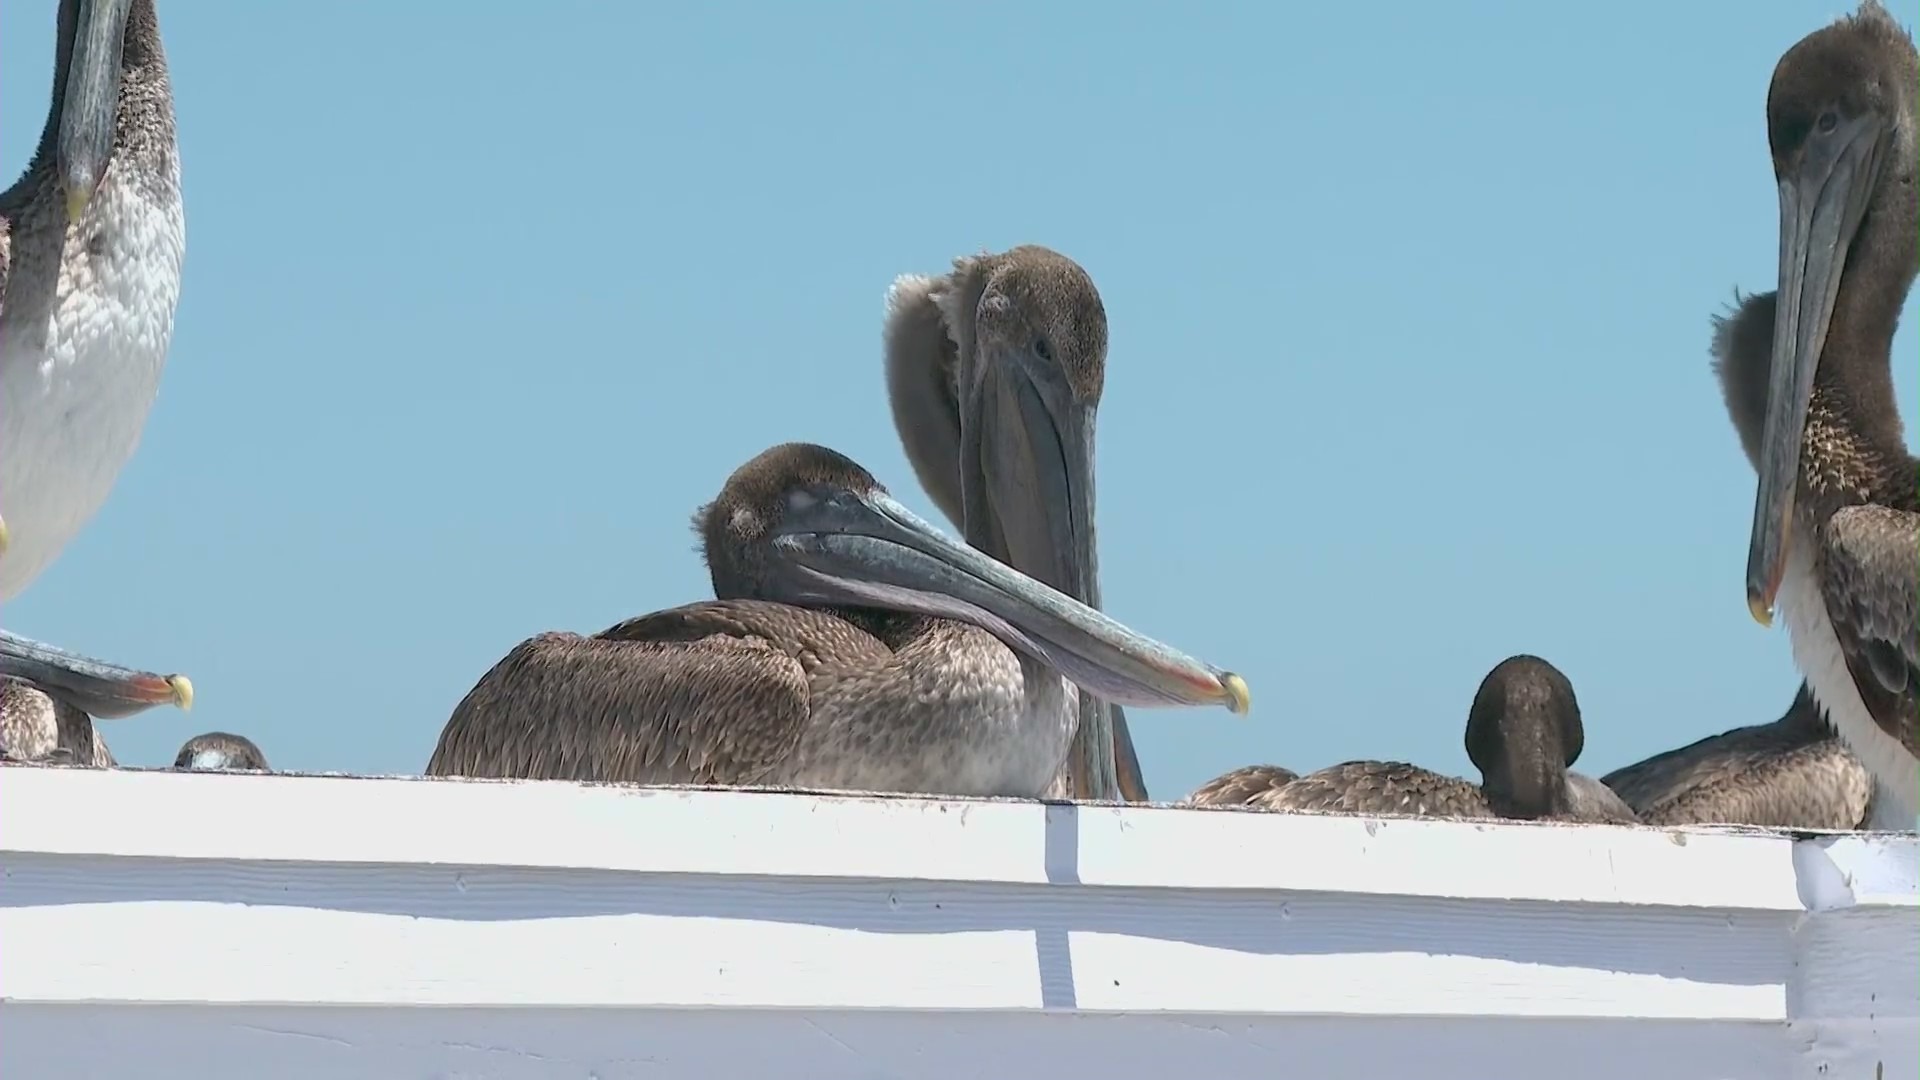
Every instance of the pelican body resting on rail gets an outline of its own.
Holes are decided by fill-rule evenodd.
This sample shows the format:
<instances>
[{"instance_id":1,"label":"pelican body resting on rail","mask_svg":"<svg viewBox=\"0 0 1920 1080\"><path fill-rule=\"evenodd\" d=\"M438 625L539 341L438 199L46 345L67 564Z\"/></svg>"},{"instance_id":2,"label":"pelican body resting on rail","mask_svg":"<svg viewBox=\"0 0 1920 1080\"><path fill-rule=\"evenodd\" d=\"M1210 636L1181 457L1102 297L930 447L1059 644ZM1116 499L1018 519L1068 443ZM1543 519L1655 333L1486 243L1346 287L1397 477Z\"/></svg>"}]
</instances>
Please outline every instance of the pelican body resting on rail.
<instances>
[{"instance_id":1,"label":"pelican body resting on rail","mask_svg":"<svg viewBox=\"0 0 1920 1080\"><path fill-rule=\"evenodd\" d=\"M1498 818L1627 823L1638 820L1630 809L1606 787L1569 769L1583 749L1584 730L1571 682L1555 666L1537 657L1519 654L1500 663L1484 678L1471 706L1464 740L1469 757L1484 775L1481 786L1401 762L1357 761L1334 766L1234 799L1229 774L1202 786L1189 801L1213 805L1245 804L1259 809L1460 818Z\"/></svg>"},{"instance_id":2,"label":"pelican body resting on rail","mask_svg":"<svg viewBox=\"0 0 1920 1080\"><path fill-rule=\"evenodd\" d=\"M262 751L254 742L246 737L224 732L209 732L192 737L183 744L173 764L173 768L197 771L271 771Z\"/></svg>"},{"instance_id":3,"label":"pelican body resting on rail","mask_svg":"<svg viewBox=\"0 0 1920 1080\"><path fill-rule=\"evenodd\" d=\"M1746 577L1749 609L1764 626L1777 600L1790 632L1795 660L1832 725L1876 778L1874 827L1913 830L1920 801L1920 463L1906 450L1891 385L1891 349L1899 312L1920 267L1920 203L1917 199L1916 99L1920 65L1912 39L1875 0L1868 0L1853 14L1797 42L1778 62L1767 97L1768 132L1782 213L1778 291L1748 298L1716 337L1723 349L1717 358L1731 417L1759 461Z\"/></svg>"},{"instance_id":4,"label":"pelican body resting on rail","mask_svg":"<svg viewBox=\"0 0 1920 1080\"><path fill-rule=\"evenodd\" d=\"M1135 706L1221 704L1245 712L1248 694L1243 680L1136 634L1084 605L943 535L901 506L861 467L830 449L787 443L764 452L734 472L717 498L695 516L717 599L641 616L591 637L553 632L527 640L491 669L454 710L428 766L427 774L800 787L963 795L1039 796L1057 772L1074 733L1078 685Z\"/></svg>"},{"instance_id":5,"label":"pelican body resting on rail","mask_svg":"<svg viewBox=\"0 0 1920 1080\"><path fill-rule=\"evenodd\" d=\"M64 700L42 692L18 680L0 678L0 759L108 768L117 764L87 713Z\"/></svg>"},{"instance_id":6,"label":"pelican body resting on rail","mask_svg":"<svg viewBox=\"0 0 1920 1080\"><path fill-rule=\"evenodd\" d=\"M1248 766L1233 770L1203 784L1180 802L1184 805L1222 806L1253 805L1257 801L1273 797L1271 793L1298 779L1300 774L1286 768L1269 764Z\"/></svg>"},{"instance_id":7,"label":"pelican body resting on rail","mask_svg":"<svg viewBox=\"0 0 1920 1080\"><path fill-rule=\"evenodd\" d=\"M56 65L51 106L37 149L24 175L0 196L0 487L0 603L13 598L39 574L98 510L139 440L169 346L184 254L184 221L170 84L152 0L64 0L59 4ZM168 701L188 708L192 690L185 677L153 675L91 660L0 631L0 676L23 680L96 717L119 717ZM55 709L11 683L0 705L0 728L11 735L4 754L19 759L51 734Z\"/></svg>"},{"instance_id":8,"label":"pelican body resting on rail","mask_svg":"<svg viewBox=\"0 0 1920 1080\"><path fill-rule=\"evenodd\" d=\"M1874 785L1871 775L1826 724L1804 682L1784 716L1771 723L1738 728L1649 758L1606 774L1601 780L1631 807L1643 823L1652 825L1735 824L1783 828L1853 830L1866 823Z\"/></svg>"},{"instance_id":9,"label":"pelican body resting on rail","mask_svg":"<svg viewBox=\"0 0 1920 1080\"><path fill-rule=\"evenodd\" d=\"M1089 274L1072 259L1041 246L1021 246L1002 253L961 257L944 276L903 275L889 289L883 338L890 405L900 439L922 486L970 545L1095 609L1101 605L1094 520L1094 421L1104 385L1108 333L1104 306ZM1119 706L1083 695L1074 749L1052 794L1092 799L1144 801L1148 797L1124 716Z\"/></svg>"}]
</instances>

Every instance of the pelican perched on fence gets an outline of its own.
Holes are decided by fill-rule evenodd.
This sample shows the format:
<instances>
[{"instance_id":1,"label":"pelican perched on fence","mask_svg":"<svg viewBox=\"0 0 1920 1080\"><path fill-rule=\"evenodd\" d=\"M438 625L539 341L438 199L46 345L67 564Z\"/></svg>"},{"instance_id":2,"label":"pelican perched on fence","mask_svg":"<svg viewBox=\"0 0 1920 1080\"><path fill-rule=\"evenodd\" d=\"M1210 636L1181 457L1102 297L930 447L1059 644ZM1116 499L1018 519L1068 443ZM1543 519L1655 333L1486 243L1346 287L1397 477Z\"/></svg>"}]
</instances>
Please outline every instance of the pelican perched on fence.
<instances>
[{"instance_id":1,"label":"pelican perched on fence","mask_svg":"<svg viewBox=\"0 0 1920 1080\"><path fill-rule=\"evenodd\" d=\"M890 289L884 339L888 390L895 424L910 462L928 495L973 546L1095 608L1101 606L1094 518L1095 419L1105 380L1107 321L1103 303L1088 273L1071 259L1044 247L1021 246L1002 253L963 257L943 276L905 275ZM1122 709L1091 695L1083 698L1075 748L1056 793L1086 798L1145 801L1147 793Z\"/></svg>"},{"instance_id":2,"label":"pelican perched on fence","mask_svg":"<svg viewBox=\"0 0 1920 1080\"><path fill-rule=\"evenodd\" d=\"M1737 728L1649 758L1606 774L1601 780L1631 806L1644 824L1735 824L1790 828L1847 830L1861 827L1867 820L1874 784L1870 773L1828 727L1804 682L1786 713L1774 722Z\"/></svg>"},{"instance_id":3,"label":"pelican perched on fence","mask_svg":"<svg viewBox=\"0 0 1920 1080\"><path fill-rule=\"evenodd\" d=\"M59 4L54 85L48 117L25 175L0 195L0 475L0 603L14 598L48 565L100 507L140 438L168 352L184 254L184 219L171 90L152 0L64 0ZM0 675L23 681L97 717L121 717L158 704L191 705L191 686L184 677L155 675L91 660L0 631ZM51 731L53 710L10 688L0 729ZM5 751L16 757L39 737L25 734Z\"/></svg>"},{"instance_id":4,"label":"pelican perched on fence","mask_svg":"<svg viewBox=\"0 0 1920 1080\"><path fill-rule=\"evenodd\" d=\"M225 732L208 732L190 738L183 744L174 761L174 768L198 771L271 771L262 751L254 742L246 737Z\"/></svg>"},{"instance_id":5,"label":"pelican perched on fence","mask_svg":"<svg viewBox=\"0 0 1920 1080\"><path fill-rule=\"evenodd\" d=\"M428 774L790 786L961 795L1040 796L1060 766L1074 731L1079 685L1135 706L1222 704L1238 712L1248 708L1242 679L1149 640L1076 601L938 532L903 508L859 465L824 447L786 443L744 464L695 520L717 599L640 616L591 637L555 632L528 639L492 668L455 708L428 766Z\"/></svg>"},{"instance_id":6,"label":"pelican perched on fence","mask_svg":"<svg viewBox=\"0 0 1920 1080\"><path fill-rule=\"evenodd\" d=\"M1484 775L1480 785L1400 762L1355 761L1323 769L1249 795L1244 804L1262 809L1466 818L1504 818L1633 823L1636 816L1615 794L1597 782L1569 770L1583 749L1584 733L1579 707L1569 679L1553 665L1537 657L1519 654L1500 663L1482 681L1469 712L1465 740L1468 756ZM1202 791L1222 786L1223 777L1202 787Z\"/></svg>"},{"instance_id":7,"label":"pelican perched on fence","mask_svg":"<svg viewBox=\"0 0 1920 1080\"><path fill-rule=\"evenodd\" d=\"M1716 358L1730 414L1759 471L1746 574L1747 603L1757 621L1770 625L1776 600L1789 629L1795 661L1834 728L1876 778L1874 825L1912 830L1920 805L1920 463L1906 450L1890 377L1892 342L1901 307L1920 268L1920 148L1916 147L1920 64L1912 39L1875 0L1866 0L1855 13L1804 38L1785 53L1774 71L1767 102L1768 133L1781 208L1778 291L1747 298L1716 335Z\"/></svg>"}]
</instances>

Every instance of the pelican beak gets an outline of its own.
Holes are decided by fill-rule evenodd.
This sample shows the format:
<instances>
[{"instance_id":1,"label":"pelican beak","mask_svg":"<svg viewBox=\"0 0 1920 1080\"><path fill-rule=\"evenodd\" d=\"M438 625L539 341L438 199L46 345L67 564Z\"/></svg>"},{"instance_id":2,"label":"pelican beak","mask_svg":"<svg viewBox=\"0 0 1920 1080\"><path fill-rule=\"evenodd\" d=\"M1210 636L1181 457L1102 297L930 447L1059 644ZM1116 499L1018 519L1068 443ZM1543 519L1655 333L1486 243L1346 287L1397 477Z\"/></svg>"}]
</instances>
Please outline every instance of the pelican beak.
<instances>
[{"instance_id":1,"label":"pelican beak","mask_svg":"<svg viewBox=\"0 0 1920 1080\"><path fill-rule=\"evenodd\" d=\"M1007 563L1093 608L1101 607L1094 514L1096 405L1077 398L1057 371L1034 368L1020 357L1004 353L981 365L984 378L966 430L980 434L968 444L980 466L971 472L983 535L978 535L970 518L968 541L988 551L1005 554ZM1079 696L1082 735L1072 768L1084 792L1144 800L1145 790L1123 712L1092 694Z\"/></svg>"},{"instance_id":2,"label":"pelican beak","mask_svg":"<svg viewBox=\"0 0 1920 1080\"><path fill-rule=\"evenodd\" d=\"M69 224L78 222L103 179L112 152L121 75L122 54L131 0L82 0L78 5L66 78L56 153L57 175L64 194Z\"/></svg>"},{"instance_id":3,"label":"pelican beak","mask_svg":"<svg viewBox=\"0 0 1920 1080\"><path fill-rule=\"evenodd\" d=\"M1847 256L1883 164L1887 129L1879 119L1869 115L1846 120L1829 133L1810 136L1798 166L1779 177L1781 224L1779 277L1765 419L1759 452L1757 493L1751 528L1746 581L1749 612L1763 626L1771 624L1774 603L1785 572L1803 436L1814 379L1831 320Z\"/></svg>"},{"instance_id":4,"label":"pelican beak","mask_svg":"<svg viewBox=\"0 0 1920 1080\"><path fill-rule=\"evenodd\" d=\"M781 571L781 589L795 603L875 607L972 623L1108 701L1144 707L1221 705L1243 714L1251 704L1244 679L1145 637L1064 594L944 535L880 490L863 494L843 493L801 512L790 512L773 541Z\"/></svg>"},{"instance_id":5,"label":"pelican beak","mask_svg":"<svg viewBox=\"0 0 1920 1080\"><path fill-rule=\"evenodd\" d=\"M74 654L0 630L0 675L28 682L97 719L118 719L158 705L172 704L189 711L194 697L191 682L183 675L162 675L125 668Z\"/></svg>"}]
</instances>

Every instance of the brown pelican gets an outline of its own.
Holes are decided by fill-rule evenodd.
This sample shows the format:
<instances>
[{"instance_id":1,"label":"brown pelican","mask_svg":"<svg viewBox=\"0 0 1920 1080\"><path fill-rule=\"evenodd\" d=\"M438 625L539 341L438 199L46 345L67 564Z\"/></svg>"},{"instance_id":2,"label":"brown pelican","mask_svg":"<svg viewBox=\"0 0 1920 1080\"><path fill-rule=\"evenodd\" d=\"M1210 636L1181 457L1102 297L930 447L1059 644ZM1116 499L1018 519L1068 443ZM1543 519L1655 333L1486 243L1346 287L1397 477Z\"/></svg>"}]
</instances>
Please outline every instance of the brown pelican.
<instances>
[{"instance_id":1,"label":"brown pelican","mask_svg":"<svg viewBox=\"0 0 1920 1080\"><path fill-rule=\"evenodd\" d=\"M85 712L61 699L50 696L21 681L0 677L0 760L111 767L116 764L106 744Z\"/></svg>"},{"instance_id":2,"label":"brown pelican","mask_svg":"<svg viewBox=\"0 0 1920 1080\"><path fill-rule=\"evenodd\" d=\"M1899 311L1920 267L1920 202L1916 202L1916 95L1920 66L1911 38L1875 0L1868 0L1854 13L1796 43L1778 62L1768 94L1767 127L1782 212L1778 293L1749 297L1716 336L1729 413L1759 467L1746 579L1749 610L1765 626L1777 601L1789 629L1795 661L1829 720L1877 780L1875 826L1913 829L1920 799L1920 584L1915 552L1920 550L1920 468L1905 447L1890 383L1891 346Z\"/></svg>"},{"instance_id":3,"label":"brown pelican","mask_svg":"<svg viewBox=\"0 0 1920 1080\"><path fill-rule=\"evenodd\" d=\"M1185 805L1235 806L1250 804L1298 778L1298 774L1292 770L1272 765L1255 765L1235 769L1203 784L1181 802Z\"/></svg>"},{"instance_id":4,"label":"brown pelican","mask_svg":"<svg viewBox=\"0 0 1920 1080\"><path fill-rule=\"evenodd\" d=\"M257 745L245 737L225 732L209 732L192 737L183 744L174 762L174 768L201 771L270 771L264 755Z\"/></svg>"},{"instance_id":5,"label":"brown pelican","mask_svg":"<svg viewBox=\"0 0 1920 1080\"><path fill-rule=\"evenodd\" d=\"M1556 667L1537 657L1519 654L1500 663L1484 679L1470 708L1464 745L1485 779L1481 786L1399 762L1356 761L1323 769L1252 797L1249 805L1266 809L1445 817L1505 818L1627 823L1637 820L1631 809L1603 785L1568 770L1582 750L1584 735L1579 708L1570 682Z\"/></svg>"},{"instance_id":6,"label":"brown pelican","mask_svg":"<svg viewBox=\"0 0 1920 1080\"><path fill-rule=\"evenodd\" d=\"M1248 706L1244 681L1140 636L1076 601L942 535L901 506L861 467L829 449L788 443L764 452L734 472L717 498L694 517L717 599L641 616L591 637L555 632L528 639L495 665L454 710L427 768L427 774L789 786L967 795L1039 796L1064 760L1074 728L1077 695L1068 678L1111 699L1138 705L1223 704L1240 713Z\"/></svg>"},{"instance_id":7,"label":"brown pelican","mask_svg":"<svg viewBox=\"0 0 1920 1080\"><path fill-rule=\"evenodd\" d=\"M24 175L0 197L0 460L0 603L13 598L39 574L98 510L139 440L169 346L184 251L184 227L171 90L152 0L61 0L58 11L57 53L51 107L36 150ZM123 716L158 703L189 701L184 678L164 686L0 632L0 674L25 679L98 716Z\"/></svg>"},{"instance_id":8,"label":"brown pelican","mask_svg":"<svg viewBox=\"0 0 1920 1080\"><path fill-rule=\"evenodd\" d=\"M1655 756L1605 775L1601 781L1630 805L1644 824L1669 825L1716 823L1788 828L1851 830L1865 824L1874 783L1867 770L1827 725L1804 682L1787 712L1773 723L1738 728Z\"/></svg>"},{"instance_id":9,"label":"brown pelican","mask_svg":"<svg viewBox=\"0 0 1920 1080\"><path fill-rule=\"evenodd\" d=\"M961 257L945 276L904 275L890 287L883 337L890 404L903 447L924 489L972 546L1090 606L1100 607L1094 516L1094 425L1104 380L1108 328L1104 307L1090 276L1074 261L1045 247L1021 246L1003 253ZM1059 794L1094 799L1145 801L1147 794L1122 710L1089 694L1081 698L1079 727Z\"/></svg>"}]
</instances>

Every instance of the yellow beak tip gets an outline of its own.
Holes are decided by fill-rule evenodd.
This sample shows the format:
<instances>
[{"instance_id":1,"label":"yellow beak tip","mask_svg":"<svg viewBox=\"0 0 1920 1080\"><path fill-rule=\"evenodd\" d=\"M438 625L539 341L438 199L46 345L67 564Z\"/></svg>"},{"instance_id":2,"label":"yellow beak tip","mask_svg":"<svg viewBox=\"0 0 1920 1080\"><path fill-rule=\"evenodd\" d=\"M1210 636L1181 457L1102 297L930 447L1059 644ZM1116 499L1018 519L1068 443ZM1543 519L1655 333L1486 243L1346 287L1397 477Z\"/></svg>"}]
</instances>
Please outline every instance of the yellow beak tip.
<instances>
[{"instance_id":1,"label":"yellow beak tip","mask_svg":"<svg viewBox=\"0 0 1920 1080\"><path fill-rule=\"evenodd\" d=\"M1250 710L1250 691L1244 679L1236 674L1228 672L1222 675L1220 681L1228 696L1227 706L1232 714L1243 715Z\"/></svg>"},{"instance_id":2,"label":"yellow beak tip","mask_svg":"<svg viewBox=\"0 0 1920 1080\"><path fill-rule=\"evenodd\" d=\"M183 711L190 711L194 700L194 693L191 681L184 675L175 674L168 676L166 680L173 689L177 707Z\"/></svg>"},{"instance_id":3,"label":"yellow beak tip","mask_svg":"<svg viewBox=\"0 0 1920 1080\"><path fill-rule=\"evenodd\" d=\"M1764 598L1757 596L1749 596L1749 611L1751 616L1760 626L1770 628L1773 620L1773 614L1770 603Z\"/></svg>"}]
</instances>

